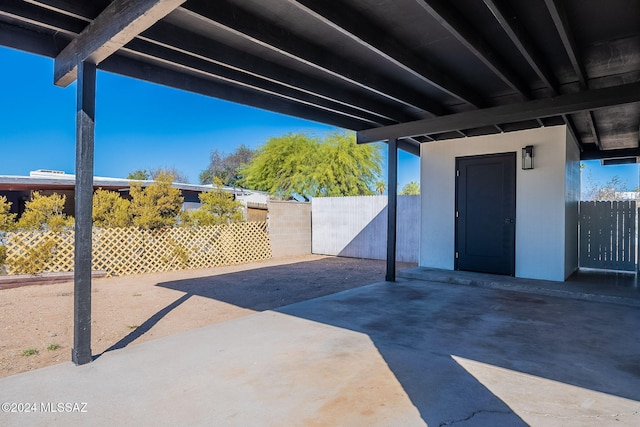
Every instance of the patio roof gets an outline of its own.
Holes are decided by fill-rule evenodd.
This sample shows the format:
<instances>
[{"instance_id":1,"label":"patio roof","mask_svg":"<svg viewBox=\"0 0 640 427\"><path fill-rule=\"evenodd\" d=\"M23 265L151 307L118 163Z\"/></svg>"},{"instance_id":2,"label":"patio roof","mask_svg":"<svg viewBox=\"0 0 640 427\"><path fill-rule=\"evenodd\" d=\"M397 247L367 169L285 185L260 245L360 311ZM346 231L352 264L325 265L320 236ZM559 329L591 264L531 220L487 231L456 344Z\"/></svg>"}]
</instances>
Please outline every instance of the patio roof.
<instances>
[{"instance_id":1,"label":"patio roof","mask_svg":"<svg viewBox=\"0 0 640 427\"><path fill-rule=\"evenodd\" d=\"M328 2L321 0L151 0L133 1L27 0L0 0L0 44L55 58L55 83L65 86L74 80L76 63L85 59L98 64L99 69L232 101L359 131L381 128L372 133L362 132L360 141L400 138L399 147L417 154L418 143L566 123L575 136L586 158L637 156L640 121L640 0L543 0L381 0L374 3L349 0ZM606 102L597 105L572 103L572 94L592 102L601 98L601 89L612 89ZM448 116L448 127L434 128L439 116ZM500 111L525 112L529 114L499 115ZM473 121L473 114L481 114L485 120Z\"/></svg>"},{"instance_id":2,"label":"patio roof","mask_svg":"<svg viewBox=\"0 0 640 427\"><path fill-rule=\"evenodd\" d=\"M71 359L78 365L91 362L91 280L93 171L96 73L98 69L358 131L359 142L388 140L387 280L395 281L397 166L398 147L417 154L422 142L564 124L568 126L585 158L639 157L640 117L640 0L447 0L378 0L372 3L355 0L135 0L0 0L0 44L55 58L53 81L63 87L77 79L74 298L74 346Z\"/></svg>"}]
</instances>

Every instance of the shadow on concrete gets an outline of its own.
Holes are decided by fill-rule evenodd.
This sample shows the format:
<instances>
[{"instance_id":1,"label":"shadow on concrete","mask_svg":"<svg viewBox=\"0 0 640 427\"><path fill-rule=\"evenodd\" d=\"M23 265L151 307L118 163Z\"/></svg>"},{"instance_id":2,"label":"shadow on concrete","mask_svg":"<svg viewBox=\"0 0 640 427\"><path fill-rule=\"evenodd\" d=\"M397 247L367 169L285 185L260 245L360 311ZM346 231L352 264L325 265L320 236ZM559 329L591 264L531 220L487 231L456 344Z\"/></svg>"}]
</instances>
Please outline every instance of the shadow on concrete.
<instances>
[{"instance_id":1,"label":"shadow on concrete","mask_svg":"<svg viewBox=\"0 0 640 427\"><path fill-rule=\"evenodd\" d=\"M427 424L444 426L464 421L481 425L485 417L499 418L501 425L526 425L513 409L461 365L455 358L461 358L603 393L640 401L640 369L637 360L640 349L640 337L636 331L640 318L640 311L632 308L500 290L467 287L420 281L369 284L383 278L385 264L381 261L327 258L321 260L261 268L228 274L160 283L162 287L184 292L184 296L157 313L137 329L111 348L122 348L147 331L165 315L193 295L211 298L253 310L271 310L368 335Z\"/></svg>"},{"instance_id":2,"label":"shadow on concrete","mask_svg":"<svg viewBox=\"0 0 640 427\"><path fill-rule=\"evenodd\" d=\"M206 297L256 311L264 311L370 284L374 281L384 279L386 267L384 261L348 258L331 258L244 270L240 272L159 283L158 286L182 292L185 294L160 310L131 332L102 353L94 356L94 360L107 352L126 347L152 329L159 321L194 295ZM406 268L413 264L399 263L397 269Z\"/></svg>"},{"instance_id":3,"label":"shadow on concrete","mask_svg":"<svg viewBox=\"0 0 640 427\"><path fill-rule=\"evenodd\" d=\"M416 279L424 281L445 283L455 285L473 286L510 291L514 291L559 297L565 297L587 301L628 305L632 307L640 307L640 287L638 287L638 276L634 273L581 269L573 274L568 280L563 282L521 278L465 271L454 271L422 267L417 267L401 271L397 276L407 279Z\"/></svg>"},{"instance_id":4,"label":"shadow on concrete","mask_svg":"<svg viewBox=\"0 0 640 427\"><path fill-rule=\"evenodd\" d=\"M638 274L634 272L626 272L580 268L567 279L566 284L570 286L575 285L582 289L594 292L605 292L609 295L640 298L640 287Z\"/></svg>"},{"instance_id":5,"label":"shadow on concrete","mask_svg":"<svg viewBox=\"0 0 640 427\"><path fill-rule=\"evenodd\" d=\"M95 360L107 352L120 349L125 347L132 343L153 328L162 318L188 300L193 294L185 294L153 315L142 324L137 327L131 332L113 345L108 348L104 352L94 356L92 360Z\"/></svg>"},{"instance_id":6,"label":"shadow on concrete","mask_svg":"<svg viewBox=\"0 0 640 427\"><path fill-rule=\"evenodd\" d=\"M376 281L385 280L385 261L361 259L329 257L317 260L246 270L240 272L160 283L156 286L214 299L252 310L259 311L269 310L346 290L371 284ZM406 268L407 264L399 264L398 268Z\"/></svg>"},{"instance_id":7,"label":"shadow on concrete","mask_svg":"<svg viewBox=\"0 0 640 427\"><path fill-rule=\"evenodd\" d=\"M509 407L461 366L454 358L462 358L590 390L640 401L640 368L636 360L640 351L640 338L636 331L640 313L636 308L596 303L507 291L415 281L392 283L383 283L282 308L276 311L367 334L372 340L428 425L449 425L454 422L446 412L448 407L469 408L464 412L475 418L487 412L512 415L502 425L526 425Z\"/></svg>"}]
</instances>

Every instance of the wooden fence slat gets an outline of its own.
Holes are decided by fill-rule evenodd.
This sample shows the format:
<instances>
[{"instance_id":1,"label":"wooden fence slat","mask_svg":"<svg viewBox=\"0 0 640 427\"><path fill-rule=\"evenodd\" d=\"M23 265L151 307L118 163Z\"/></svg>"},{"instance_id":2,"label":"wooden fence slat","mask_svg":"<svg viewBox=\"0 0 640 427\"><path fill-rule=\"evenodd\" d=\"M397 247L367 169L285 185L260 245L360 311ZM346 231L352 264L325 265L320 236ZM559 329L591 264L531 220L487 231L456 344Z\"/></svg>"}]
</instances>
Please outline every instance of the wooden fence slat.
<instances>
[{"instance_id":1,"label":"wooden fence slat","mask_svg":"<svg viewBox=\"0 0 640 427\"><path fill-rule=\"evenodd\" d=\"M620 270L636 271L636 201L630 201L598 201L596 202L580 202L580 267Z\"/></svg>"}]
</instances>

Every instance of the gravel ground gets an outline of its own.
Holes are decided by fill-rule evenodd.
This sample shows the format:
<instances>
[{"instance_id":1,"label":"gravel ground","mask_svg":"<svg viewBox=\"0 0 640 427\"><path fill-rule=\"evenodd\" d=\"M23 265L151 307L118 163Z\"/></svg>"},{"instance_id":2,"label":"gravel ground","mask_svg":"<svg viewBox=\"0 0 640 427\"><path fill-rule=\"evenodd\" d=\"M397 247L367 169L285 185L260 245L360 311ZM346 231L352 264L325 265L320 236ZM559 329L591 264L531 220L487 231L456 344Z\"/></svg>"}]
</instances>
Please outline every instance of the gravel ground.
<instances>
[{"instance_id":1,"label":"gravel ground","mask_svg":"<svg viewBox=\"0 0 640 427\"><path fill-rule=\"evenodd\" d=\"M283 306L384 280L385 261L316 256L296 258L278 259L242 265L209 269L119 277L94 280L92 290L92 350L94 355L141 342ZM70 360L73 337L73 283L60 283L0 290L0 311L3 315L0 330L0 378ZM414 264L398 263L398 269L411 268Z\"/></svg>"}]
</instances>

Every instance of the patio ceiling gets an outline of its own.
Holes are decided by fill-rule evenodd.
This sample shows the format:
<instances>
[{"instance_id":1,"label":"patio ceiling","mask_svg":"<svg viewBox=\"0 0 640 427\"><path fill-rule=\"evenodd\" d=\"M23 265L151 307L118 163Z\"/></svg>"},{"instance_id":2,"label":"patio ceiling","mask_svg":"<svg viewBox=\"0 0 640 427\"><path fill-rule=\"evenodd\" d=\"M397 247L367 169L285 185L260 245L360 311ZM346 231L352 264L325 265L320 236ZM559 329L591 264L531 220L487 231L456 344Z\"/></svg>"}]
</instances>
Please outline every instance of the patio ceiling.
<instances>
[{"instance_id":1,"label":"patio ceiling","mask_svg":"<svg viewBox=\"0 0 640 427\"><path fill-rule=\"evenodd\" d=\"M364 2L360 0L141 0L23 0L0 0L0 44L55 58L55 82L65 86L74 80L76 62L86 60L97 63L99 69L232 101L359 131L361 142L399 138L399 147L417 154L419 143L567 123L587 158L638 156L640 119L640 0L381 0Z\"/></svg>"}]
</instances>

